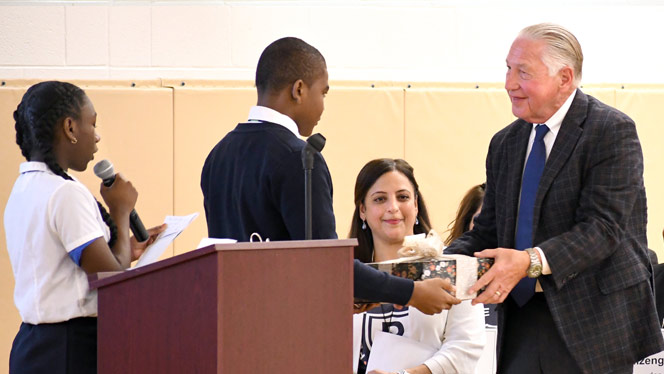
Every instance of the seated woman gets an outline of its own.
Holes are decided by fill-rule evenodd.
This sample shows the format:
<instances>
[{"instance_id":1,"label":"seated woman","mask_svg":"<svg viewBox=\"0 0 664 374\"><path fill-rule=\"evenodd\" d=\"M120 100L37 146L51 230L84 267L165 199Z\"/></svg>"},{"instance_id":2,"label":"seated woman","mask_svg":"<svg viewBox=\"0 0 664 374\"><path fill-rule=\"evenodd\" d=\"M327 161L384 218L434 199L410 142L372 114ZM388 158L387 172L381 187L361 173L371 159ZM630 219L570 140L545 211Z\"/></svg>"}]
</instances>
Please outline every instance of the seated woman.
<instances>
[{"instance_id":1,"label":"seated woman","mask_svg":"<svg viewBox=\"0 0 664 374\"><path fill-rule=\"evenodd\" d=\"M485 183L473 187L467 191L461 202L457 211L455 220L449 224L453 227L449 230L450 234L445 241L445 245L448 246L456 239L468 231L473 228L473 224L474 218L478 216L481 210L486 187Z\"/></svg>"},{"instance_id":2,"label":"seated woman","mask_svg":"<svg viewBox=\"0 0 664 374\"><path fill-rule=\"evenodd\" d=\"M411 374L430 373L474 373L485 342L483 308L481 304L472 306L468 299L439 314L430 316L422 314L414 308L383 304L365 312L354 315L354 359L357 373L365 373L373 342L379 333L393 333L419 342L431 348L432 356L416 366L400 368ZM375 262L395 259L405 236L430 231L430 222L425 204L413 174L413 169L406 161L399 159L376 159L363 166L357 178L355 188L355 209L349 237L357 238L359 244L355 251L355 257L364 262ZM399 347L393 347L394 352L399 352Z\"/></svg>"}]
</instances>

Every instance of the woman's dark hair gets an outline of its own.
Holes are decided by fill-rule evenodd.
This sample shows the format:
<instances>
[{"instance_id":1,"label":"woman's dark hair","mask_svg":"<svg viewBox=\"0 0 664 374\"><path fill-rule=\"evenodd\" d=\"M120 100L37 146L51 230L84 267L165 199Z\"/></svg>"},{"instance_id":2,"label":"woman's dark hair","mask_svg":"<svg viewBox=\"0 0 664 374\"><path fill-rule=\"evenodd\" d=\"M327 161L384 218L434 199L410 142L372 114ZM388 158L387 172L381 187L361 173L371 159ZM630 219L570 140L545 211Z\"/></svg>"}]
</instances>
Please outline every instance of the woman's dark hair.
<instances>
[{"instance_id":1,"label":"woman's dark hair","mask_svg":"<svg viewBox=\"0 0 664 374\"><path fill-rule=\"evenodd\" d=\"M354 255L356 259L366 263L372 261L374 248L372 233L370 228L362 229L363 222L360 216L360 205L364 204L366 196L369 190L382 175L388 172L397 171L408 178L413 187L418 209L418 217L419 223L414 226L413 230L415 234L426 233L430 231L431 226L426 205L414 176L413 168L405 160L397 159L382 158L373 160L369 162L362 168L357 177L355 187L355 210L353 215L349 237L358 239L358 245L355 249Z\"/></svg>"},{"instance_id":2,"label":"woman's dark hair","mask_svg":"<svg viewBox=\"0 0 664 374\"><path fill-rule=\"evenodd\" d=\"M445 245L449 245L464 233L469 230L471 221L476 211L481 207L485 193L486 184L482 183L473 187L467 191L460 204L456 214L456 218L447 227L453 226L448 230L450 234L445 241Z\"/></svg>"},{"instance_id":3,"label":"woman's dark hair","mask_svg":"<svg viewBox=\"0 0 664 374\"><path fill-rule=\"evenodd\" d=\"M62 123L65 118L69 117L80 120L81 108L85 104L86 94L82 89L70 83L55 81L46 81L31 86L24 95L13 115L15 121L16 141L19 146L24 157L29 161L36 154L40 155L45 163L53 173L67 180L73 180L57 162L54 153L55 133L57 125ZM105 223L109 226L111 237L108 244L111 248L117 239L117 227L104 207L97 201L98 206Z\"/></svg>"}]
</instances>

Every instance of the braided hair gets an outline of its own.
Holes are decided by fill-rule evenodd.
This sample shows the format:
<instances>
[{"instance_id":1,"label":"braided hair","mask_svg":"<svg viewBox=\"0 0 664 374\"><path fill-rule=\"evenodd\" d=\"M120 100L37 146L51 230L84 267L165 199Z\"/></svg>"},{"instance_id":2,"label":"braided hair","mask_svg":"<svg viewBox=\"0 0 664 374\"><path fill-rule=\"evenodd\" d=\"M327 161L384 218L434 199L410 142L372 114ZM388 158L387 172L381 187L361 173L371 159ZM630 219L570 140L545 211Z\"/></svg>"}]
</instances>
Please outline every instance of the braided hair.
<instances>
[{"instance_id":1,"label":"braided hair","mask_svg":"<svg viewBox=\"0 0 664 374\"><path fill-rule=\"evenodd\" d=\"M85 102L86 95L84 91L75 85L66 82L52 81L46 81L31 86L24 95L13 115L15 121L16 141L27 161L31 161L31 155L38 152L43 157L43 161L53 173L67 180L73 180L62 168L57 162L53 150L56 125L68 116L79 121L81 112L81 108ZM104 221L109 228L111 235L108 245L112 247L117 239L117 227L108 212L98 200L97 202L100 212Z\"/></svg>"}]
</instances>

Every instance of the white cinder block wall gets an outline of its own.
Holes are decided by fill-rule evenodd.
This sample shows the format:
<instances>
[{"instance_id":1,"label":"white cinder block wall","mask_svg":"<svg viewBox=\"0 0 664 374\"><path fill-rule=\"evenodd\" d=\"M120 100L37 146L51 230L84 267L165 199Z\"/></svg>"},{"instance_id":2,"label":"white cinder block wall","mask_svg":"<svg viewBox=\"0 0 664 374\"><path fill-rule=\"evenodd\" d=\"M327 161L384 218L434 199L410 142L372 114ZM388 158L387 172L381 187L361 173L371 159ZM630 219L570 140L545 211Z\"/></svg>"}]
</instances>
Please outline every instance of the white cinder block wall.
<instances>
[{"instance_id":1,"label":"white cinder block wall","mask_svg":"<svg viewBox=\"0 0 664 374\"><path fill-rule=\"evenodd\" d=\"M488 0L372 1L367 0L323 1L131 1L127 0L57 1L0 1L0 78L117 79L183 78L196 79L252 79L257 58L264 47L277 38L289 35L298 36L318 47L326 57L331 80L376 80L464 82L501 82L504 76L504 60L511 41L523 26L543 21L557 22L571 29L581 41L585 54L584 83L664 83L664 49L658 46L664 35L664 0L564 0L549 2L527 0L493 1Z\"/></svg>"}]
</instances>

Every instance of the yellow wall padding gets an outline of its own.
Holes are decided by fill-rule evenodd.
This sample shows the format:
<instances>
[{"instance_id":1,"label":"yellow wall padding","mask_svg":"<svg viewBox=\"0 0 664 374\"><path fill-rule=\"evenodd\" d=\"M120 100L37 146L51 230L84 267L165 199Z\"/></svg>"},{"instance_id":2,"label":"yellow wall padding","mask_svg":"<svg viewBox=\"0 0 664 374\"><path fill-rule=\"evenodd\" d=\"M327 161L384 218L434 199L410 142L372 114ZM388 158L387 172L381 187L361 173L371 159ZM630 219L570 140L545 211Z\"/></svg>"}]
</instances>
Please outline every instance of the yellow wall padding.
<instances>
[{"instance_id":1,"label":"yellow wall padding","mask_svg":"<svg viewBox=\"0 0 664 374\"><path fill-rule=\"evenodd\" d=\"M334 185L334 207L339 238L347 237L354 206L353 186L359 169L371 159L385 157L406 159L415 169L415 174L427 203L434 228L444 236L449 222L454 218L459 201L467 190L485 180L485 160L490 139L499 130L513 121L509 100L500 83L468 83L332 82L322 119L314 131L322 133L328 139L323 154L328 164ZM202 237L207 236L200 181L201 166L212 147L239 122L246 120L250 107L256 103L256 92L251 81L235 81L171 80L145 81L76 81L89 93L98 114L98 131L102 138L94 162L107 157L139 190L137 210L147 227L161 223L165 215L184 215L199 211L200 216L176 241L174 247L162 256L167 257L194 249ZM661 142L664 132L660 119L664 117L664 85L607 85L586 86L583 91L625 112L636 121L644 153L649 222L648 231L649 244L663 259L664 197L660 192L664 183L661 162L664 158ZM16 144L12 113L32 80L5 81L0 91L0 168L4 176L0 182L0 207L2 211L23 159ZM0 350L0 367L7 367L8 353L20 320L13 304L13 279L5 245L3 224L0 229L0 312ZM99 179L92 173L92 162L87 172L76 174L99 199Z\"/></svg>"},{"instance_id":2,"label":"yellow wall padding","mask_svg":"<svg viewBox=\"0 0 664 374\"><path fill-rule=\"evenodd\" d=\"M333 201L336 220L336 230L340 238L347 238L354 209L354 188L356 177L360 170L368 161L378 158L404 158L404 131L403 127L404 111L403 90L398 88L387 88L383 89L340 87L332 86L325 103L326 109L319 124L313 131L322 133L328 140L322 152L328 165L333 180Z\"/></svg>"},{"instance_id":3,"label":"yellow wall padding","mask_svg":"<svg viewBox=\"0 0 664 374\"><path fill-rule=\"evenodd\" d=\"M583 92L596 98L606 104L615 107L616 105L616 89L612 88L604 87L587 87L581 88L582 92Z\"/></svg>"},{"instance_id":4,"label":"yellow wall padding","mask_svg":"<svg viewBox=\"0 0 664 374\"><path fill-rule=\"evenodd\" d=\"M382 157L403 157L403 89L385 89L332 87L325 103L326 109L319 124L314 130L323 134L327 139L323 154L327 161L334 183L334 206L337 222L337 232L341 238L347 235L353 210L353 188L356 176L362 166L371 159ZM198 212L202 215L176 240L176 253L182 253L195 248L201 238L207 236L200 181L200 174L205 158L218 141L239 122L246 120L250 106L255 105L256 93L254 88L233 88L219 87L215 88L187 85L174 88L175 108L175 165L175 214L182 215Z\"/></svg>"},{"instance_id":5,"label":"yellow wall padding","mask_svg":"<svg viewBox=\"0 0 664 374\"><path fill-rule=\"evenodd\" d=\"M644 156L644 178L648 203L648 241L649 247L657 252L660 264L664 262L664 250L662 232L664 228L664 129L662 125L664 116L664 89L628 89L616 91L616 107L629 115L635 121Z\"/></svg>"},{"instance_id":6,"label":"yellow wall padding","mask_svg":"<svg viewBox=\"0 0 664 374\"><path fill-rule=\"evenodd\" d=\"M1 87L0 92L0 172L2 176L0 180L0 219L3 223L0 227L0 281L0 353L0 368L8 368L9 353L11 349L11 344L18 330L21 320L13 302L14 278L6 246L4 226L4 211L8 197L10 193L19 170L18 166L23 159L19 148L16 144L16 135L13 118L13 113L26 89L22 87Z\"/></svg>"},{"instance_id":7,"label":"yellow wall padding","mask_svg":"<svg viewBox=\"0 0 664 374\"><path fill-rule=\"evenodd\" d=\"M415 175L428 208L433 227L445 238L448 224L454 219L458 205L466 191L472 187L485 181L485 161L489 142L493 134L514 120L505 90L495 89L422 89L406 90L406 119L405 123L406 145L405 157L415 167Z\"/></svg>"},{"instance_id":8,"label":"yellow wall padding","mask_svg":"<svg viewBox=\"0 0 664 374\"><path fill-rule=\"evenodd\" d=\"M165 216L173 213L173 108L172 91L168 88L122 88L90 87L85 91L93 103L97 113L97 132L102 138L98 144L99 150L95 155L95 160L88 165L88 170L82 173L71 173L88 186L98 200L102 201L99 193L100 179L94 175L92 168L97 161L108 158L114 165L115 170L131 181L139 194L136 209L146 228L161 224ZM173 256L171 250L164 257Z\"/></svg>"},{"instance_id":9,"label":"yellow wall padding","mask_svg":"<svg viewBox=\"0 0 664 374\"><path fill-rule=\"evenodd\" d=\"M176 215L187 215L198 211L199 216L177 239L175 245L175 253L183 253L196 248L201 239L207 236L207 228L200 183L201 171L205 160L210 151L226 133L234 129L238 122L246 121L250 107L256 104L256 91L252 88L221 88L178 86L174 87L174 130L175 138L174 149L176 156L174 166L174 206Z\"/></svg>"}]
</instances>

